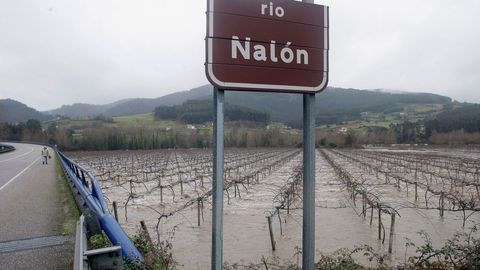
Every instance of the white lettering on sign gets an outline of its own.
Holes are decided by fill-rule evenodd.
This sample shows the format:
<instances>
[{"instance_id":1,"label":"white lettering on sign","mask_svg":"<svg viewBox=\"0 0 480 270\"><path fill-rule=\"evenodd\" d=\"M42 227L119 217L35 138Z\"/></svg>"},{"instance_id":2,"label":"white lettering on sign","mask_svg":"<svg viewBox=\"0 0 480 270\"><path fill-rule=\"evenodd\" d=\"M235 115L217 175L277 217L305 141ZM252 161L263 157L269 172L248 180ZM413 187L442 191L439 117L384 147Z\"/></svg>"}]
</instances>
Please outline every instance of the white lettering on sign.
<instances>
[{"instance_id":1,"label":"white lettering on sign","mask_svg":"<svg viewBox=\"0 0 480 270\"><path fill-rule=\"evenodd\" d=\"M264 15L274 16L274 15L281 18L282 17L285 15L285 11L284 8L279 6L275 7L274 8L274 4L271 2L268 4L261 4L261 14Z\"/></svg>"},{"instance_id":2,"label":"white lettering on sign","mask_svg":"<svg viewBox=\"0 0 480 270\"><path fill-rule=\"evenodd\" d=\"M280 51L280 60L284 63L288 64L293 63L296 59L296 64L309 65L309 55L307 51L302 49L297 49L294 51L289 47L293 44L288 41ZM232 36L231 45L231 55L232 59L239 59L239 53L244 60L252 60L251 42L251 37L246 37L243 46L238 36ZM272 40L270 44L269 52L270 52L268 60L267 55L268 57L267 49L268 47L261 44L257 44L253 46L253 60L266 62L269 60L274 63L278 63L279 58L276 52L276 41Z\"/></svg>"}]
</instances>

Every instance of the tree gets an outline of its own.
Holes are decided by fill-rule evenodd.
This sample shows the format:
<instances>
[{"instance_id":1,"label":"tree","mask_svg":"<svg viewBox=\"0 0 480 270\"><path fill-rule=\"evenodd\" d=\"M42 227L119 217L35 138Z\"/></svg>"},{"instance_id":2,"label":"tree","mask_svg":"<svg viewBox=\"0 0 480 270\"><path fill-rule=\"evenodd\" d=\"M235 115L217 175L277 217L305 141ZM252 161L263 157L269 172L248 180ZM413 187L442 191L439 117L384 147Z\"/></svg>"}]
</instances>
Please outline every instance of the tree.
<instances>
[{"instance_id":1,"label":"tree","mask_svg":"<svg viewBox=\"0 0 480 270\"><path fill-rule=\"evenodd\" d=\"M34 119L30 119L26 122L26 126L29 131L33 134L38 133L36 132L41 132L41 122L38 120Z\"/></svg>"}]
</instances>

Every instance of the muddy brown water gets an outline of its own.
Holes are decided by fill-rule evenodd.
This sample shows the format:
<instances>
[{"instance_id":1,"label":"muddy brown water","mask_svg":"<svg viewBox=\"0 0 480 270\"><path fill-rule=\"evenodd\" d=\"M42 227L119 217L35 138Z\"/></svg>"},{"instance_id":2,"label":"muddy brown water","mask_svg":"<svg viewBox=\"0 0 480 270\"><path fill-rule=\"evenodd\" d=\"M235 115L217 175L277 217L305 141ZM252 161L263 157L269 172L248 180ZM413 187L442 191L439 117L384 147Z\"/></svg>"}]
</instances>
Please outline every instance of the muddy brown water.
<instances>
[{"instance_id":1,"label":"muddy brown water","mask_svg":"<svg viewBox=\"0 0 480 270\"><path fill-rule=\"evenodd\" d=\"M261 262L262 257L271 258L275 256L283 260L301 264L301 257L297 251L302 242L302 217L301 202L298 198L288 216L285 211L281 211L281 227L277 215L272 218L277 251L272 251L270 241L266 215L275 209L276 204L273 199L278 193L279 188L287 182L293 171L302 161L301 153L271 173L261 178L258 184L240 188L241 198L235 198L232 193L229 201L225 198L224 215L224 261L244 265ZM318 152L316 158L316 238L317 260L320 253L330 254L341 248L353 248L364 244L369 245L380 253L387 253L390 224L390 216L382 215L386 237L384 245L377 238L378 226L376 213L370 226L370 212L365 219L361 214L361 202L354 206L344 185L335 174L332 168ZM466 223L465 229L462 228L462 217L460 212L452 212L446 211L444 217L440 217L437 209L419 209L412 206L423 204L422 195L416 203L411 192L407 195L405 191L389 185L382 185L375 180L375 176L339 158L334 158L348 171L371 182L371 189L383 202L387 202L398 210L400 217L396 218L393 254L389 259L390 264L395 265L405 262L406 258L415 254L414 248L405 249L408 239L417 244L424 243L418 232L423 231L428 233L434 245L438 247L442 245L456 233L466 231L475 224L480 224L480 214L474 214ZM174 258L179 262L179 269L210 269L211 225L211 200L204 202L203 218L199 227L196 203L166 219L162 219L158 229L160 241L169 240L173 245ZM137 197L131 200L127 207L128 219L125 218L125 203L130 193L127 186L113 186L103 190L109 202L116 200L119 205L119 222L129 235L138 232L140 219L145 221L152 237L156 240L158 236L156 229L159 215L156 211L166 213L181 206L190 198L195 198L197 192L191 185L184 187L185 193L182 199L179 198L180 191L176 188L177 199L174 203L170 191L164 191L163 198L164 202L160 203L158 191L150 194L142 193L142 186L136 186ZM85 157L81 158L72 153L69 155L81 162L85 162ZM205 179L205 190L211 186L211 179ZM368 259L359 257L359 261L369 265ZM149 183L145 189L152 187L156 183ZM441 154L453 153L450 149ZM473 154L469 152L469 156L480 157ZM108 187L108 181L101 184Z\"/></svg>"}]
</instances>

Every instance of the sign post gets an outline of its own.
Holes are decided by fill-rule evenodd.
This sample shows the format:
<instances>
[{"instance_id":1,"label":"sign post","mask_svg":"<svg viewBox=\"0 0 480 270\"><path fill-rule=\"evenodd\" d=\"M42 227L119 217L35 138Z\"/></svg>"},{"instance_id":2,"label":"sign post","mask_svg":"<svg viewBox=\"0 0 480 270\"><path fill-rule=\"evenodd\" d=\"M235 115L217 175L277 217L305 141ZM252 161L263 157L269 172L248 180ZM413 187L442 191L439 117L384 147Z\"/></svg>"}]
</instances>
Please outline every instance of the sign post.
<instances>
[{"instance_id":1,"label":"sign post","mask_svg":"<svg viewBox=\"0 0 480 270\"><path fill-rule=\"evenodd\" d=\"M224 91L214 87L214 110L213 143L214 152L213 153L213 175L212 200L213 204L212 215L212 252L211 263L212 269L223 269L223 216L224 166Z\"/></svg>"},{"instance_id":2,"label":"sign post","mask_svg":"<svg viewBox=\"0 0 480 270\"><path fill-rule=\"evenodd\" d=\"M328 7L314 4L314 0L305 0L301 2L290 0L208 0L207 17L206 60L206 76L214 87L214 135L213 181L212 244L211 270L220 270L223 266L223 200L224 178L224 90L296 93L303 94L304 133L303 190L303 218L302 265L304 270L314 270L315 257L315 94L325 89L328 82L328 52L329 48L328 35L329 20Z\"/></svg>"},{"instance_id":3,"label":"sign post","mask_svg":"<svg viewBox=\"0 0 480 270\"><path fill-rule=\"evenodd\" d=\"M315 94L303 94L303 142L303 220L302 251L302 269L314 270L315 250L315 150Z\"/></svg>"},{"instance_id":4,"label":"sign post","mask_svg":"<svg viewBox=\"0 0 480 270\"><path fill-rule=\"evenodd\" d=\"M303 148L304 153L303 162L303 224L302 247L302 269L307 270L313 270L315 262L315 150L315 94L303 94ZM304 2L313 4L315 0L301 0Z\"/></svg>"}]
</instances>

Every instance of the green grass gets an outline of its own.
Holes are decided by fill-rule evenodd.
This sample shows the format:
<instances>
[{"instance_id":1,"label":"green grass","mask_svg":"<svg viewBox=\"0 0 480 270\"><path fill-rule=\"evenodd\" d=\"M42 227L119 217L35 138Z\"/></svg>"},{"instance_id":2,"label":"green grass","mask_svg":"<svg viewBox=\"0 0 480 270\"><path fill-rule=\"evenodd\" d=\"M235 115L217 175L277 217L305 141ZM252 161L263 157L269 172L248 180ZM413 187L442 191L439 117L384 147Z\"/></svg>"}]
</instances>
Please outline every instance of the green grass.
<instances>
[{"instance_id":1,"label":"green grass","mask_svg":"<svg viewBox=\"0 0 480 270\"><path fill-rule=\"evenodd\" d=\"M93 235L88 239L89 245L89 249L97 249L109 247L113 246L110 240L103 230L101 233Z\"/></svg>"},{"instance_id":2,"label":"green grass","mask_svg":"<svg viewBox=\"0 0 480 270\"><path fill-rule=\"evenodd\" d=\"M359 115L359 120L350 121L346 123L342 124L321 125L317 126L317 129L321 130L337 128L342 127L346 127L350 130L364 130L369 127L378 127L389 128L393 124L398 124L404 122L402 121L417 122L422 121L427 118L433 116L437 114L443 110L443 104L413 104L404 106L404 117L400 116L399 112L390 114L376 113L371 112L365 117L360 117Z\"/></svg>"},{"instance_id":3,"label":"green grass","mask_svg":"<svg viewBox=\"0 0 480 270\"><path fill-rule=\"evenodd\" d=\"M407 106L407 108L413 110L414 112L421 113L425 113L438 112L442 110L443 109L443 105L441 104L414 104L416 105L411 105Z\"/></svg>"},{"instance_id":4,"label":"green grass","mask_svg":"<svg viewBox=\"0 0 480 270\"><path fill-rule=\"evenodd\" d=\"M162 128L173 127L179 124L174 121L166 120L162 120L158 121L154 119L153 113L145 113L147 114L142 114L126 116L113 117L114 123L109 125L120 127L136 127L141 126L155 128Z\"/></svg>"},{"instance_id":5,"label":"green grass","mask_svg":"<svg viewBox=\"0 0 480 270\"><path fill-rule=\"evenodd\" d=\"M56 174L59 184L60 197L59 202L61 204L63 211L60 224L62 223L61 234L64 235L74 236L76 231L76 223L80 215L80 211L71 192L69 184L58 159L58 157L54 157L55 163L55 168Z\"/></svg>"},{"instance_id":6,"label":"green grass","mask_svg":"<svg viewBox=\"0 0 480 270\"><path fill-rule=\"evenodd\" d=\"M164 129L168 127L177 127L183 124L174 121L166 120L156 121L154 118L153 113L148 113L144 114L140 114L136 115L126 116L113 117L113 122L109 121L98 120L90 119L61 119L56 122L59 127L70 129L74 131L73 136L75 138L81 138L83 131L90 128L94 129L104 127L110 127L126 129L133 128L138 128L140 127L150 129Z\"/></svg>"}]
</instances>

